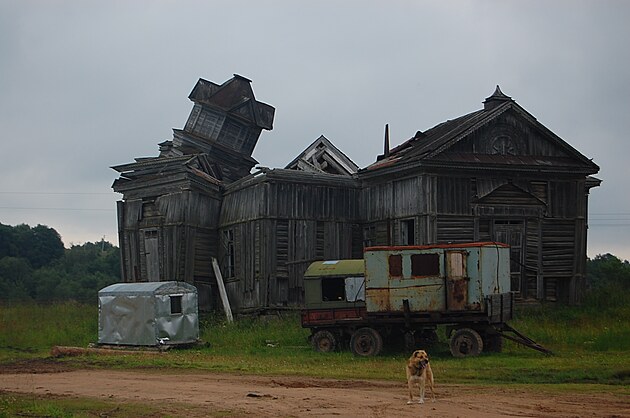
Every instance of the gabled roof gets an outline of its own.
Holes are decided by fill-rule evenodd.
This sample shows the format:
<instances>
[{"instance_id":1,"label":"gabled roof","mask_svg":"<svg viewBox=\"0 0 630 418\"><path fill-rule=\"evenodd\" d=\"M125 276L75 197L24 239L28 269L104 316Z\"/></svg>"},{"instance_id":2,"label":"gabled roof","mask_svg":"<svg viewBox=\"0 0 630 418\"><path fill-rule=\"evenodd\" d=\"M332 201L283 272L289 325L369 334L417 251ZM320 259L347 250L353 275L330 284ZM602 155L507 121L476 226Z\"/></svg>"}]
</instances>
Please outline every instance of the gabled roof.
<instances>
[{"instance_id":1,"label":"gabled roof","mask_svg":"<svg viewBox=\"0 0 630 418\"><path fill-rule=\"evenodd\" d=\"M251 85L251 80L234 73L234 77L220 85L204 79L200 78L190 94L189 99L196 103L218 108L228 113L234 114L251 122L262 129L271 130L273 127L273 122L275 110L272 106L256 100Z\"/></svg>"},{"instance_id":2,"label":"gabled roof","mask_svg":"<svg viewBox=\"0 0 630 418\"><path fill-rule=\"evenodd\" d=\"M465 163L538 165L551 166L560 163L575 167L580 167L594 173L598 171L599 167L575 149L544 126L533 116L520 106L511 98L503 93L497 85L495 92L484 101L484 109L476 111L454 119L445 121L424 132L419 131L410 139L390 150L389 155L368 166L365 170L372 170L413 161L419 163L439 161L452 164L455 160ZM474 132L494 121L507 111L513 111L533 125L539 131L567 154L570 158L536 156L520 155L522 156L478 154L445 155L445 151Z\"/></svg>"},{"instance_id":3,"label":"gabled roof","mask_svg":"<svg viewBox=\"0 0 630 418\"><path fill-rule=\"evenodd\" d=\"M298 156L284 168L288 169L350 176L358 171L358 166L324 136L322 135L312 143Z\"/></svg>"}]
</instances>

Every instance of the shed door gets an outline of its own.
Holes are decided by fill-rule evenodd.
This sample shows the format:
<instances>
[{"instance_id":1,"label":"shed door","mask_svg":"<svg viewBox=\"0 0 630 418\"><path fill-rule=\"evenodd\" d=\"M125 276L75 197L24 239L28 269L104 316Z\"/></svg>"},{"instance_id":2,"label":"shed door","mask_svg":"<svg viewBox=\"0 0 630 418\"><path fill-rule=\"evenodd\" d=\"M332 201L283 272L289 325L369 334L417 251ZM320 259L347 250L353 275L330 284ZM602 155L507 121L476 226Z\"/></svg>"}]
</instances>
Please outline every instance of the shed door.
<instances>
[{"instance_id":1,"label":"shed door","mask_svg":"<svg viewBox=\"0 0 630 418\"><path fill-rule=\"evenodd\" d=\"M159 256L159 252L158 231L154 229L152 230L145 230L144 235L145 253L145 257L147 276L147 281L160 281Z\"/></svg>"}]
</instances>

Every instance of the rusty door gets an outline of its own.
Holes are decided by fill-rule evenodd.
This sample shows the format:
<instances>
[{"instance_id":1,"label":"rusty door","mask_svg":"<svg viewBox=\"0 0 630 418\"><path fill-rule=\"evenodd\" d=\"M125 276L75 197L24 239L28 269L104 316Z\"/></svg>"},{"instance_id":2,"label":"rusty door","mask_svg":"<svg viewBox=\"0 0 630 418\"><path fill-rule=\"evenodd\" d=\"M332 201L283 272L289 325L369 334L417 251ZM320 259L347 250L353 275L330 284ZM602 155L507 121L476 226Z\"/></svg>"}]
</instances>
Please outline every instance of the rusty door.
<instances>
[{"instance_id":1,"label":"rusty door","mask_svg":"<svg viewBox=\"0 0 630 418\"><path fill-rule=\"evenodd\" d=\"M468 285L469 279L467 275L466 257L467 251L456 250L458 251L446 251L446 274L447 296L447 309L451 311L460 311L465 310L468 303Z\"/></svg>"}]
</instances>

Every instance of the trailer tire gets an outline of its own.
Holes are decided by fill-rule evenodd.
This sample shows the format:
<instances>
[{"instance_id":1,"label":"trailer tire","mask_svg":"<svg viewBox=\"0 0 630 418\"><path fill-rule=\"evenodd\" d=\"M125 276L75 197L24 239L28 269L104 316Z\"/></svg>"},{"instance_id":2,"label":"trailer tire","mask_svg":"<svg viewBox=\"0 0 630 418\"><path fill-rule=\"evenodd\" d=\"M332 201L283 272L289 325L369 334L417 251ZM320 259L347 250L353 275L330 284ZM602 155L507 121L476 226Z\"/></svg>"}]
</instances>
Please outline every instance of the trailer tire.
<instances>
[{"instance_id":1,"label":"trailer tire","mask_svg":"<svg viewBox=\"0 0 630 418\"><path fill-rule=\"evenodd\" d=\"M376 356L382 351L383 345L383 341L381 336L378 331L368 327L364 327L357 330L352 334L350 342L350 349L352 353L358 356Z\"/></svg>"},{"instance_id":2,"label":"trailer tire","mask_svg":"<svg viewBox=\"0 0 630 418\"><path fill-rule=\"evenodd\" d=\"M483 340L478 332L469 328L462 328L455 331L451 337L449 343L451 354L455 357L462 358L460 357L477 356L483 351Z\"/></svg>"},{"instance_id":3,"label":"trailer tire","mask_svg":"<svg viewBox=\"0 0 630 418\"><path fill-rule=\"evenodd\" d=\"M337 347L337 339L333 333L327 330L319 330L312 335L310 341L312 346L315 351L325 353L335 351Z\"/></svg>"}]
</instances>

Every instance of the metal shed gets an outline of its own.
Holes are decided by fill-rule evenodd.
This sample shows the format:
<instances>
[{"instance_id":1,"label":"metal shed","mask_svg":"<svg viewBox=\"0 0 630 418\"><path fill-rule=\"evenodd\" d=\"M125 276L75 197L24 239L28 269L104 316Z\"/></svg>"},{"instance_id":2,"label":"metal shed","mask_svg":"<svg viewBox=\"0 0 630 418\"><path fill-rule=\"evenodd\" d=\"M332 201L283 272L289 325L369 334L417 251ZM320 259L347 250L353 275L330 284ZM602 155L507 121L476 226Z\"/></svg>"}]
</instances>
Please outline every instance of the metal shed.
<instances>
[{"instance_id":1,"label":"metal shed","mask_svg":"<svg viewBox=\"0 0 630 418\"><path fill-rule=\"evenodd\" d=\"M98 340L99 344L131 345L146 346L187 344L197 341L199 336L198 315L198 302L197 289L192 285L183 282L171 281L161 282L121 283L111 285L100 290L98 294L99 304L99 323Z\"/></svg>"}]
</instances>

